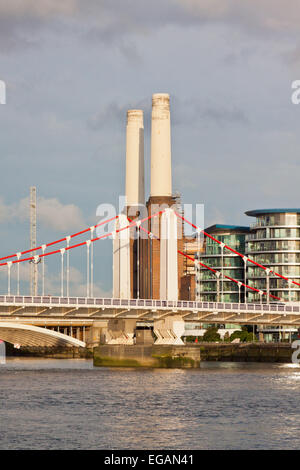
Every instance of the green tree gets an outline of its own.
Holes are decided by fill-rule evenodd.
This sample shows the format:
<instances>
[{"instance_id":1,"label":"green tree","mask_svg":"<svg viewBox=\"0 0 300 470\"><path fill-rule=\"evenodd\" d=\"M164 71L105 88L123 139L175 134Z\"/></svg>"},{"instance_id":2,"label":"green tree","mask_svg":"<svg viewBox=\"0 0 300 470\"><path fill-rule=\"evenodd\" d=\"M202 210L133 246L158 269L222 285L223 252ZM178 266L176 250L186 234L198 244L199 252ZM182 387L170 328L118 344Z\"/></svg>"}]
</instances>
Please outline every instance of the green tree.
<instances>
[{"instance_id":1,"label":"green tree","mask_svg":"<svg viewBox=\"0 0 300 470\"><path fill-rule=\"evenodd\" d=\"M243 331L236 331L231 334L230 339L231 343L234 339L239 338L240 340L240 342L250 342L255 341L255 336L254 338L253 333L247 333L249 332L245 329L241 330Z\"/></svg>"},{"instance_id":2,"label":"green tree","mask_svg":"<svg viewBox=\"0 0 300 470\"><path fill-rule=\"evenodd\" d=\"M230 340L230 336L228 331L227 331L224 336L224 342L229 342Z\"/></svg>"},{"instance_id":3,"label":"green tree","mask_svg":"<svg viewBox=\"0 0 300 470\"><path fill-rule=\"evenodd\" d=\"M207 329L203 336L203 341L208 342L216 342L220 341L221 338L219 333L218 332L218 328L216 327L211 327Z\"/></svg>"}]
</instances>

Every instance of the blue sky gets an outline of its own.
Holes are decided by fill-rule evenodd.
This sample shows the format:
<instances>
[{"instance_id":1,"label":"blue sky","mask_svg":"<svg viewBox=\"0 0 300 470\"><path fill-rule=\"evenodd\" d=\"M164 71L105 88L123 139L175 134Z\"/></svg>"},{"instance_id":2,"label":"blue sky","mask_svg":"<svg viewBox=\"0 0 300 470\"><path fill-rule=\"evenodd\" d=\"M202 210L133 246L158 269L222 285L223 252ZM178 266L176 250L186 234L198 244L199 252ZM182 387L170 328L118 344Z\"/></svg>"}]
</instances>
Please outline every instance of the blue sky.
<instances>
[{"instance_id":1,"label":"blue sky","mask_svg":"<svg viewBox=\"0 0 300 470\"><path fill-rule=\"evenodd\" d=\"M47 242L97 223L96 210L100 203L116 203L119 195L124 193L126 109L141 107L145 112L145 147L147 194L149 187L151 94L157 92L169 92L171 97L173 189L180 191L185 203L205 203L205 225L216 223L247 224L252 221L243 214L246 210L268 207L298 207L298 194L300 141L299 134L300 107L291 103L291 82L300 78L299 2L292 0L288 4L275 0L169 0L146 2L139 0L71 0L9 1L0 0L0 78L7 83L7 105L0 105L1 157L2 181L0 195L1 249L3 255L29 248L29 226L27 200L30 185L35 185L39 196L38 223L38 243ZM109 294L111 287L111 242L99 242L95 254L97 293ZM85 258L78 253L73 256L73 288L76 293L83 291L85 279L80 270ZM57 287L56 259L49 264L49 292ZM2 272L1 290L5 290L5 276Z\"/></svg>"}]
</instances>

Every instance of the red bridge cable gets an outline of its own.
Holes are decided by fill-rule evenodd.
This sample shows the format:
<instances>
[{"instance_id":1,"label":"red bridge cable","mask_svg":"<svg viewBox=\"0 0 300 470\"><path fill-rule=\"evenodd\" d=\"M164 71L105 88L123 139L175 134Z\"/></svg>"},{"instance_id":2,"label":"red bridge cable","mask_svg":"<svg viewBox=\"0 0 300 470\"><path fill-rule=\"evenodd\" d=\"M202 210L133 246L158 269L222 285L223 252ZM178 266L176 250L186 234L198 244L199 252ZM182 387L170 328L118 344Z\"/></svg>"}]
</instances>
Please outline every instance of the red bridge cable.
<instances>
[{"instance_id":1,"label":"red bridge cable","mask_svg":"<svg viewBox=\"0 0 300 470\"><path fill-rule=\"evenodd\" d=\"M245 255L235 250L229 246L228 245L224 245L224 247L244 259L245 258L250 262L261 268L265 270L270 269L270 272L277 276L298 286L300 286L300 283L299 283L288 278L282 275L267 267L260 264L249 258ZM197 230L200 230L203 234L219 244L223 244L222 243L211 235L206 232L195 225L186 219L175 211L175 214L185 222L190 225Z\"/></svg>"},{"instance_id":2,"label":"red bridge cable","mask_svg":"<svg viewBox=\"0 0 300 470\"><path fill-rule=\"evenodd\" d=\"M88 240L92 243L98 240L106 238L110 236L114 233L118 233L124 230L130 229L132 227L136 226L138 222L142 223L164 212L163 210L158 212L139 221L135 221L124 227L118 229L112 232L108 233L90 240ZM40 258L46 257L55 254L61 253L61 249L37 255ZM25 261L29 261L34 260L35 256L25 258L11 261L9 261L13 264L20 263ZM86 241L73 245L66 247L63 249L66 251L82 246L86 245ZM0 263L0 266L7 266L9 262L4 262L6 263ZM111 219L113 220L117 218L118 216ZM102 225L107 222L107 221L102 223ZM88 231L89 229L85 230ZM98 226L100 225L99 223Z\"/></svg>"},{"instance_id":3,"label":"red bridge cable","mask_svg":"<svg viewBox=\"0 0 300 470\"><path fill-rule=\"evenodd\" d=\"M65 237L60 239L32 249L26 250L20 253L21 256L35 251L42 250L43 246L47 247L52 246L56 244L61 243L67 240L69 236L65 236ZM116 216L112 218L105 221L103 221L96 225L71 235L70 234L70 239L71 239L87 232L91 230L91 228L96 228L106 224L118 218L120 216ZM18 256L18 253L16 253L11 255L0 258L0 261L13 258ZM29 258L27 259L31 259L33 258Z\"/></svg>"}]
</instances>

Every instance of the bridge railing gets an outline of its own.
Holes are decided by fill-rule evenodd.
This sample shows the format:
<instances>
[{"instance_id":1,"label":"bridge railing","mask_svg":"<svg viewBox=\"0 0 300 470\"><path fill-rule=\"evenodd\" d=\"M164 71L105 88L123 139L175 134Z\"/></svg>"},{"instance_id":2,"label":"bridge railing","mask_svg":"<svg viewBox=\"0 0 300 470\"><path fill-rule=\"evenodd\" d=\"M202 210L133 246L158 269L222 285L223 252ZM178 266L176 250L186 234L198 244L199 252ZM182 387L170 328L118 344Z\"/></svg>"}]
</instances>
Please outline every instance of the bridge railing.
<instances>
[{"instance_id":1,"label":"bridge railing","mask_svg":"<svg viewBox=\"0 0 300 470\"><path fill-rule=\"evenodd\" d=\"M153 310L160 309L172 309L173 313L176 309L183 310L208 310L217 311L221 310L228 311L244 311L283 312L300 312L300 305L271 304L239 303L211 302L189 301L182 300L175 301L144 299L130 299L108 298L72 297L44 296L22 296L0 295L0 305L18 305L22 306L33 305L45 305L55 307L63 306L84 307L116 308L132 308L136 309L141 308L148 308Z\"/></svg>"}]
</instances>

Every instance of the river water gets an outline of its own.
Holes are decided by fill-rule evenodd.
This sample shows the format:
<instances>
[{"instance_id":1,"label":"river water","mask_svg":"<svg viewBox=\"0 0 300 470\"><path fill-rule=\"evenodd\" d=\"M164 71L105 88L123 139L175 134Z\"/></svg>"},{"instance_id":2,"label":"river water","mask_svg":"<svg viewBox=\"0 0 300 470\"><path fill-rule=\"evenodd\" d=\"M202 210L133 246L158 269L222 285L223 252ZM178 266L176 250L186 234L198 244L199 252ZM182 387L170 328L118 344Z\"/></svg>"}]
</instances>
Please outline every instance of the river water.
<instances>
[{"instance_id":1,"label":"river water","mask_svg":"<svg viewBox=\"0 0 300 470\"><path fill-rule=\"evenodd\" d=\"M8 359L6 366L0 364L0 449L295 449L300 447L300 368L292 365L283 365L239 363L203 363L200 369L194 370L122 369L94 368L90 360L17 359Z\"/></svg>"}]
</instances>

